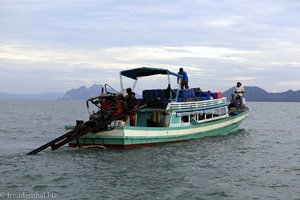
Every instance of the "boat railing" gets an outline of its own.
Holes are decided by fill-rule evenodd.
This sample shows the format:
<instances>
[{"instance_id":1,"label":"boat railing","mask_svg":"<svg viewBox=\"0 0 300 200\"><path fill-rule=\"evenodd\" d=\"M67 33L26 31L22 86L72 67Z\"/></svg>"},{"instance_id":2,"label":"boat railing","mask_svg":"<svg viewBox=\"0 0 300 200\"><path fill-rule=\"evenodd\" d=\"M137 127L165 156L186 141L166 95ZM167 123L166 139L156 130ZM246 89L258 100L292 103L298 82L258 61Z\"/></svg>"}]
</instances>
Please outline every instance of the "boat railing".
<instances>
[{"instance_id":1,"label":"boat railing","mask_svg":"<svg viewBox=\"0 0 300 200\"><path fill-rule=\"evenodd\" d=\"M227 101L226 97L222 97L224 98L210 100L200 101L181 102L172 102L168 103L167 108L165 109L170 110L179 110L183 109L200 108L211 107L227 103Z\"/></svg>"}]
</instances>

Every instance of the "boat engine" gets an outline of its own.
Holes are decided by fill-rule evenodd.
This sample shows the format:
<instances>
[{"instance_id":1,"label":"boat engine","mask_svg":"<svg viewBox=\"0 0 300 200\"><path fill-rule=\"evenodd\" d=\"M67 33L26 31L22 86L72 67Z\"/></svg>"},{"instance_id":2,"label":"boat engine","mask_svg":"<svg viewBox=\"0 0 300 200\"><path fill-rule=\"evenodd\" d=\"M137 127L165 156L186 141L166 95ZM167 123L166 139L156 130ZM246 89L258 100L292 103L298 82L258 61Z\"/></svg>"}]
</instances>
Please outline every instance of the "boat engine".
<instances>
[{"instance_id":1,"label":"boat engine","mask_svg":"<svg viewBox=\"0 0 300 200\"><path fill-rule=\"evenodd\" d=\"M99 127L99 129L95 131L104 130L106 130L110 128L106 123L102 123L102 122L107 121L109 121L113 119L117 109L117 95L113 93L109 93L107 94L103 94L99 96L92 98L88 99L86 102L88 111L90 116L89 118L89 122L91 127L95 127L101 123L105 126L103 127ZM97 108L96 112L95 110L91 110L89 103L91 103Z\"/></svg>"}]
</instances>

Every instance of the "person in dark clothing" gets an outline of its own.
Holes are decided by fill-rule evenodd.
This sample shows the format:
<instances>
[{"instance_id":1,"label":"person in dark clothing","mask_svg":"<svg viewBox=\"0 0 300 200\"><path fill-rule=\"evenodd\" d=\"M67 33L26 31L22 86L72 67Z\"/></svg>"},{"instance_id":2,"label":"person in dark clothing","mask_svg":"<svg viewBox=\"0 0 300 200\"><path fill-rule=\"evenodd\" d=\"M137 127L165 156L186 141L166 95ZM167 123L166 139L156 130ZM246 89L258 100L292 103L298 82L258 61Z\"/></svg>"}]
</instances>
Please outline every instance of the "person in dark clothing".
<instances>
[{"instance_id":1,"label":"person in dark clothing","mask_svg":"<svg viewBox=\"0 0 300 200\"><path fill-rule=\"evenodd\" d=\"M127 104L128 111L126 117L126 121L129 117L130 121L130 126L135 126L136 111L137 107L137 100L135 96L135 94L136 93L132 92L131 88L129 88L126 90L127 94L125 97L125 101Z\"/></svg>"}]
</instances>

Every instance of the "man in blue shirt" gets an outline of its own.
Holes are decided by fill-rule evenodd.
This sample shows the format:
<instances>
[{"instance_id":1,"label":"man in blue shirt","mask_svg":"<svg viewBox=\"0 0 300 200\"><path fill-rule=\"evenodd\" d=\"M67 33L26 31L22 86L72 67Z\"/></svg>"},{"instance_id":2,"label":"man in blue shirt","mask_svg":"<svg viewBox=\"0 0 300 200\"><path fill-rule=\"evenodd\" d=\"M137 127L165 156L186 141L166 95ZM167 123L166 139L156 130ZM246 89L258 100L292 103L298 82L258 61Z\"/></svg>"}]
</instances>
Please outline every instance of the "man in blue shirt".
<instances>
[{"instance_id":1,"label":"man in blue shirt","mask_svg":"<svg viewBox=\"0 0 300 200\"><path fill-rule=\"evenodd\" d=\"M181 85L181 89L184 89L182 88L188 89L189 88L188 83L188 78L187 73L182 69L184 68L180 68L178 74L182 75ZM179 79L177 79L177 82L179 82Z\"/></svg>"}]
</instances>

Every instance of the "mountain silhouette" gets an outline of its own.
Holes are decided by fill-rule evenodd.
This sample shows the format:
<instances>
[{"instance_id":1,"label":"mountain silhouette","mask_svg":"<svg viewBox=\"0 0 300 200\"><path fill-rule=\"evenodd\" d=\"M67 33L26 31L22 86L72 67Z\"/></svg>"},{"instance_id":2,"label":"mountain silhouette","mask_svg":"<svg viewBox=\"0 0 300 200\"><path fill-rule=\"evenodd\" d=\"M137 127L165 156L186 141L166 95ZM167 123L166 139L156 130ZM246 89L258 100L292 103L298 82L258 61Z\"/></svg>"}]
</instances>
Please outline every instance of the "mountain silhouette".
<instances>
[{"instance_id":1,"label":"mountain silhouette","mask_svg":"<svg viewBox=\"0 0 300 200\"><path fill-rule=\"evenodd\" d=\"M244 96L247 101L258 101L277 102L300 102L300 90L297 91L289 90L285 92L277 93L270 93L263 89L259 87L255 86L246 86L244 87L245 91ZM231 93L232 95L234 92L234 87L233 87L223 92L223 96L227 97L228 101L231 97Z\"/></svg>"},{"instance_id":2,"label":"mountain silhouette","mask_svg":"<svg viewBox=\"0 0 300 200\"><path fill-rule=\"evenodd\" d=\"M99 85L95 84L88 88L84 86L82 86L76 89L72 89L66 92L62 99L67 99L80 100L84 100L88 99L92 97L99 96L101 94L102 86L103 85Z\"/></svg>"}]
</instances>

